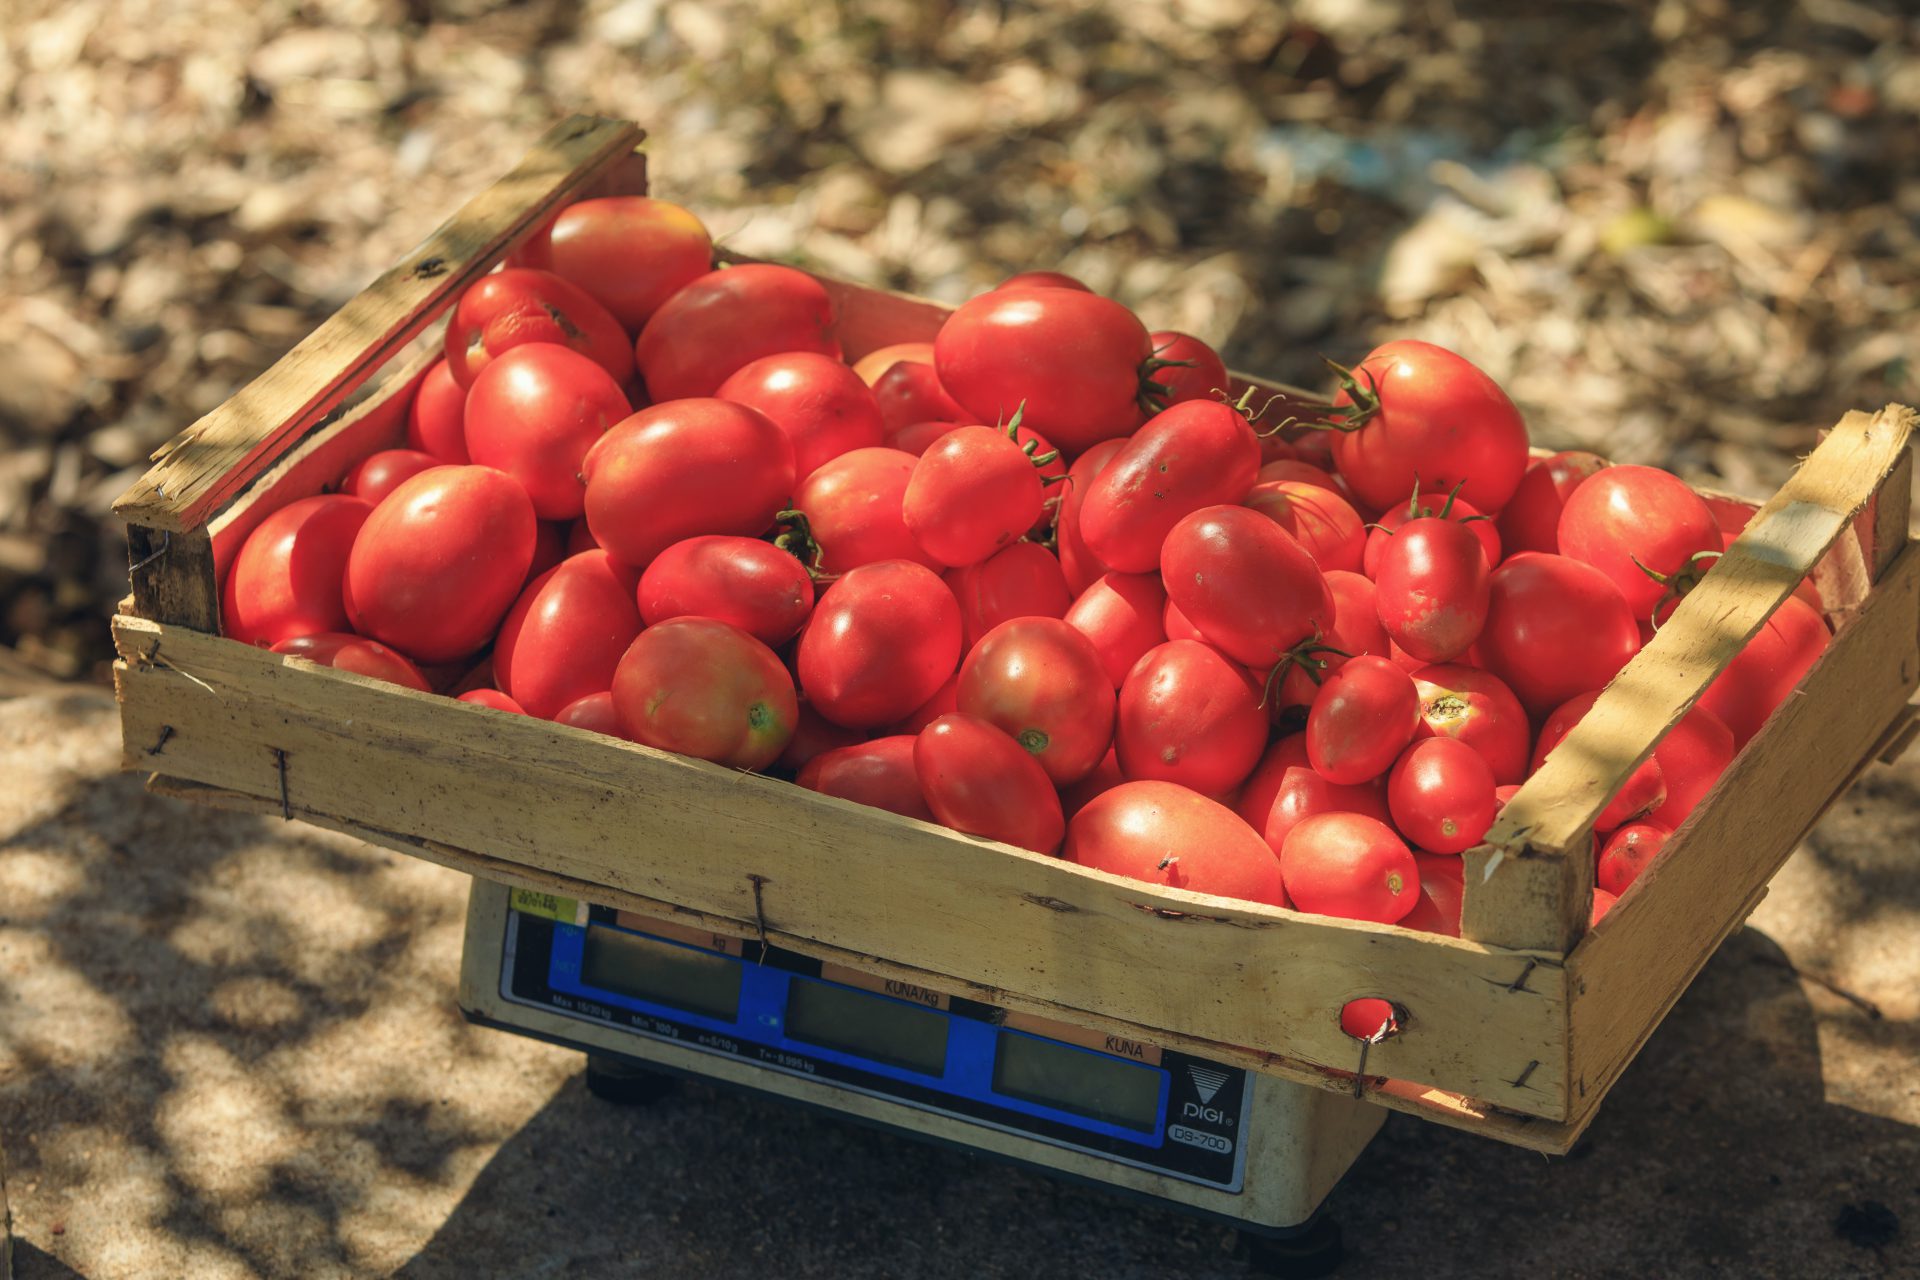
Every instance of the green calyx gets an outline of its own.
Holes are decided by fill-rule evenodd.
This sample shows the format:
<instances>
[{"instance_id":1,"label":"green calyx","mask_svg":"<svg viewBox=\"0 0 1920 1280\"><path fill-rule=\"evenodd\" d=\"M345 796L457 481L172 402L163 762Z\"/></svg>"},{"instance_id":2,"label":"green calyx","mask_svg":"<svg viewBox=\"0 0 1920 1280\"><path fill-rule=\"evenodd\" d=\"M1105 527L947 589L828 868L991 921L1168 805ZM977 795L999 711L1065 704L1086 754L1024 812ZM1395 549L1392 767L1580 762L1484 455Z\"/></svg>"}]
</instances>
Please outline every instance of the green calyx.
<instances>
[{"instance_id":1,"label":"green calyx","mask_svg":"<svg viewBox=\"0 0 1920 1280\"><path fill-rule=\"evenodd\" d=\"M813 535L807 515L798 509L787 509L778 512L775 519L779 530L770 540L773 545L798 559L807 569L810 577L816 582L833 580L839 575L826 573L823 569L823 547Z\"/></svg>"},{"instance_id":2,"label":"green calyx","mask_svg":"<svg viewBox=\"0 0 1920 1280\"><path fill-rule=\"evenodd\" d=\"M1377 384L1370 370L1362 369L1357 372L1323 355L1322 360L1339 378L1339 387L1348 397L1349 405L1330 408L1318 420L1305 424L1316 429L1337 430L1347 432L1357 430L1377 415L1381 408L1381 401ZM1365 378L1366 387L1360 385L1360 378Z\"/></svg>"},{"instance_id":3,"label":"green calyx","mask_svg":"<svg viewBox=\"0 0 1920 1280\"><path fill-rule=\"evenodd\" d=\"M1297 665L1317 687L1325 680L1330 664L1327 655L1350 659L1353 654L1321 642L1321 632L1316 631L1312 637L1284 653L1268 674L1264 683L1259 706L1264 709L1268 707L1288 671Z\"/></svg>"},{"instance_id":4,"label":"green calyx","mask_svg":"<svg viewBox=\"0 0 1920 1280\"><path fill-rule=\"evenodd\" d=\"M1019 440L1018 432L1024 413L1025 403L1024 399L1017 407L1011 418L996 425L996 430L1001 431L1023 451L1036 468L1043 468L1060 458L1060 451L1056 448L1042 454L1037 453L1038 441L1030 439L1023 442ZM1064 476L1043 477L1043 484L1050 484L1064 478Z\"/></svg>"},{"instance_id":5,"label":"green calyx","mask_svg":"<svg viewBox=\"0 0 1920 1280\"><path fill-rule=\"evenodd\" d=\"M1663 586L1663 593L1656 602L1651 615L1652 628L1657 632L1662 624L1660 618L1661 612L1669 602L1677 601L1697 586L1725 552L1717 550L1702 550L1691 555L1683 565L1668 575L1651 568L1635 555L1631 557L1636 567L1649 578Z\"/></svg>"}]
</instances>

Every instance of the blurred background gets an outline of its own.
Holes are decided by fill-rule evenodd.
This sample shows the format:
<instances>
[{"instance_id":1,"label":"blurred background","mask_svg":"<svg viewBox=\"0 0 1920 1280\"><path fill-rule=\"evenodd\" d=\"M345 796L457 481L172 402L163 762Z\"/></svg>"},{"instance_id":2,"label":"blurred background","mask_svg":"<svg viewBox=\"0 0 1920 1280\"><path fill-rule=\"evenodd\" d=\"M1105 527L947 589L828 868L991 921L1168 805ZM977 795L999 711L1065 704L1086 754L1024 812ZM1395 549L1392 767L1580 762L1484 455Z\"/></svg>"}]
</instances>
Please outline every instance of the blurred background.
<instances>
[{"instance_id":1,"label":"blurred background","mask_svg":"<svg viewBox=\"0 0 1920 1280\"><path fill-rule=\"evenodd\" d=\"M5 658L62 678L105 678L108 612L126 590L124 539L108 508L154 447L227 397L511 163L552 119L574 109L632 118L648 129L656 192L694 208L730 247L956 302L1023 268L1063 268L1138 309L1151 327L1185 328L1223 346L1231 365L1319 388L1322 354L1351 362L1386 335L1420 335L1463 352L1507 385L1542 444L1587 447L1746 493L1765 493L1841 412L1920 394L1920 18L1903 0L1679 0L1513 5L1456 0L1077 0L1071 3L580 0L491 5L477 0L9 0L0 13L0 634Z\"/></svg>"}]
</instances>

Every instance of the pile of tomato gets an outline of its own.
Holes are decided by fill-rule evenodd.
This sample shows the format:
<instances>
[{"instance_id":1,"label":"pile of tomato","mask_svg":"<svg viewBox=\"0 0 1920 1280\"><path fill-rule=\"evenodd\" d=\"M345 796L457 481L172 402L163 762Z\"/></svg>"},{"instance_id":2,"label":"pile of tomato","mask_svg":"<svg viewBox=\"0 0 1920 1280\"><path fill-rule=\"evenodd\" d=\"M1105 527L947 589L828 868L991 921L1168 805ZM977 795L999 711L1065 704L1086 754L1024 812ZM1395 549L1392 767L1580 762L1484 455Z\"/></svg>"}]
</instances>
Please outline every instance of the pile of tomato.
<instances>
[{"instance_id":1,"label":"pile of tomato","mask_svg":"<svg viewBox=\"0 0 1920 1280\"><path fill-rule=\"evenodd\" d=\"M408 414L407 446L367 456L332 493L292 502L260 523L234 558L223 592L228 635L342 669L793 781L805 788L1145 881L1318 913L1458 934L1462 854L1739 530L1673 475L1577 452L1532 459L1522 417L1495 381L1459 356L1420 341L1390 341L1341 375L1331 410L1278 431L1250 396L1234 397L1220 356L1191 335L1151 332L1126 308L1055 272L1020 275L955 310L934 339L842 358L834 295L811 275L780 265L713 266L709 233L691 213L660 200L618 197L575 203L461 298ZM1818 598L1803 585L1638 771L1598 824L1596 913L1629 886L1828 642Z\"/></svg>"}]
</instances>

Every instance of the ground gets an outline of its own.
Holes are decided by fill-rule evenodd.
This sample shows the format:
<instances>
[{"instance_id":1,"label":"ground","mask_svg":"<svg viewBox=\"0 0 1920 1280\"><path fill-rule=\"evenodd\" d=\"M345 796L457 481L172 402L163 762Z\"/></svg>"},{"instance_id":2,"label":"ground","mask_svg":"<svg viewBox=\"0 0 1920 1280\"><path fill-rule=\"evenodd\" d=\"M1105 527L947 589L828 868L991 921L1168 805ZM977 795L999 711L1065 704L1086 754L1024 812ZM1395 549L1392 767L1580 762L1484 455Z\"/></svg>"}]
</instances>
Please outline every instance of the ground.
<instances>
[{"instance_id":1,"label":"ground","mask_svg":"<svg viewBox=\"0 0 1920 1280\"><path fill-rule=\"evenodd\" d=\"M467 881L455 873L279 819L219 814L144 795L138 777L118 774L118 726L110 696L88 687L26 685L0 715L0 1092L21 1280L334 1275L731 1277L1244 1276L1230 1232L967 1156L696 1085L647 1110L616 1110L586 1094L579 1055L465 1024L453 1003ZM1920 753L1896 768L1874 767L1795 855L1747 928L1730 940L1618 1085L1578 1154L1557 1161L1396 1115L1330 1201L1351 1248L1345 1276L1910 1276L1920 1170L1920 892L1909 864L1920 839Z\"/></svg>"}]
</instances>

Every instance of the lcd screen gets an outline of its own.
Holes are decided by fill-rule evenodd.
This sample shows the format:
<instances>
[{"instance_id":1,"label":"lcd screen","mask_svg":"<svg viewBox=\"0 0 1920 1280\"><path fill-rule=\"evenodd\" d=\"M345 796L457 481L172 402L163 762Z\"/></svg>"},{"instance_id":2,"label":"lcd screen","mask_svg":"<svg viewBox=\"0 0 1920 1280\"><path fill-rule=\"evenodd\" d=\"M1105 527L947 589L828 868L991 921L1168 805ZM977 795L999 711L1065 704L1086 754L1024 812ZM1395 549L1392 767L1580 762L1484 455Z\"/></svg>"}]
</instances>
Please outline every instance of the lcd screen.
<instances>
[{"instance_id":1,"label":"lcd screen","mask_svg":"<svg viewBox=\"0 0 1920 1280\"><path fill-rule=\"evenodd\" d=\"M790 1038L936 1077L944 1072L947 1054L948 1019L945 1014L886 997L797 977L791 982L784 1029Z\"/></svg>"},{"instance_id":2,"label":"lcd screen","mask_svg":"<svg viewBox=\"0 0 1920 1280\"><path fill-rule=\"evenodd\" d=\"M740 964L733 959L597 925L589 925L585 942L581 979L585 986L727 1021L737 1018L742 977Z\"/></svg>"},{"instance_id":3,"label":"lcd screen","mask_svg":"<svg viewBox=\"0 0 1920 1280\"><path fill-rule=\"evenodd\" d=\"M1063 1110L1129 1128L1153 1133L1158 1124L1162 1071L1011 1031L1000 1032L993 1079L994 1090L1006 1096Z\"/></svg>"}]
</instances>

